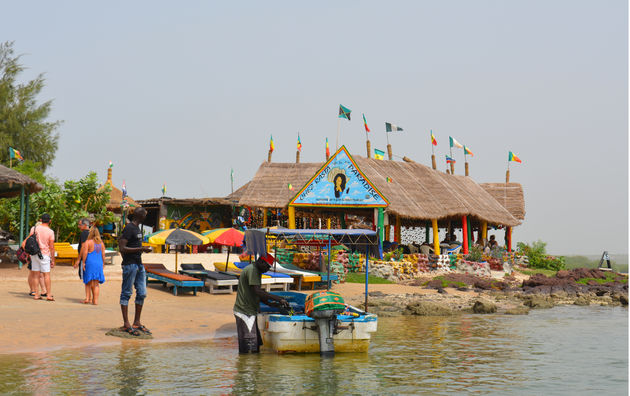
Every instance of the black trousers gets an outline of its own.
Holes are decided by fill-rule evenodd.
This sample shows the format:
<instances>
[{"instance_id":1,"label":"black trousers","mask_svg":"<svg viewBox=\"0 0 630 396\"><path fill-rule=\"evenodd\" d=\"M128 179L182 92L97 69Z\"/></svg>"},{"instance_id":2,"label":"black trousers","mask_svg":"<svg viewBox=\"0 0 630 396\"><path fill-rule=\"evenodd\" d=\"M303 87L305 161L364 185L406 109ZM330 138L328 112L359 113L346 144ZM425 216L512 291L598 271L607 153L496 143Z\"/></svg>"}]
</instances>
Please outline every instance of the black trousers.
<instances>
[{"instance_id":1,"label":"black trousers","mask_svg":"<svg viewBox=\"0 0 630 396\"><path fill-rule=\"evenodd\" d=\"M260 348L263 344L259 329L258 330L257 318L255 319L251 331L248 327L247 324L244 320L239 317L235 315L236 324L238 337L239 352L244 354L249 353L259 353Z\"/></svg>"}]
</instances>

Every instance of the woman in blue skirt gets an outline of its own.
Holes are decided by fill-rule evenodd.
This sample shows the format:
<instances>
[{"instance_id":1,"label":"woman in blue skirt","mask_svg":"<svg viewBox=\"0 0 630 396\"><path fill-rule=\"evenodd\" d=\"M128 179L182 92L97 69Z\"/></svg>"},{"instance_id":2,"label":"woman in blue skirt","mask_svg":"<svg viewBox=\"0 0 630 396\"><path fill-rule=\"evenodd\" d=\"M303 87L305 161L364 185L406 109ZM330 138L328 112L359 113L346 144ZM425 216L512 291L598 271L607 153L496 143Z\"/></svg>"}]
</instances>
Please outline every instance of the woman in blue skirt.
<instances>
[{"instance_id":1,"label":"woman in blue skirt","mask_svg":"<svg viewBox=\"0 0 630 396\"><path fill-rule=\"evenodd\" d=\"M104 245L102 241L97 227L92 226L89 232L88 239L82 244L81 257L84 272L83 277L84 283L90 287L92 294L92 301L85 300L84 303L91 303L94 305L98 305L99 289L99 284L104 283L105 279L103 270L105 249Z\"/></svg>"}]
</instances>

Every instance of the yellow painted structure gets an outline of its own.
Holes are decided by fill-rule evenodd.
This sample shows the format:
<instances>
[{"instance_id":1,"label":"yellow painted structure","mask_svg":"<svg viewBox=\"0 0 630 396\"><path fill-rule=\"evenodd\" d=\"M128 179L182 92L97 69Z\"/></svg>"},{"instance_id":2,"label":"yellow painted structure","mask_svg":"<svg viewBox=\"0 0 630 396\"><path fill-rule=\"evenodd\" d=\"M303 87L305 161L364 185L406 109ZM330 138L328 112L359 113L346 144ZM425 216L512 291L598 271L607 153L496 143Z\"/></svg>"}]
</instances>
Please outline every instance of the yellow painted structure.
<instances>
[{"instance_id":1,"label":"yellow painted structure","mask_svg":"<svg viewBox=\"0 0 630 396\"><path fill-rule=\"evenodd\" d=\"M433 219L432 222L433 234L434 252L436 255L440 255L440 245L438 229L438 224L437 219Z\"/></svg>"},{"instance_id":2,"label":"yellow painted structure","mask_svg":"<svg viewBox=\"0 0 630 396\"><path fill-rule=\"evenodd\" d=\"M488 225L486 221L484 221L482 222L481 235L482 240L485 244L487 241L487 227Z\"/></svg>"},{"instance_id":3,"label":"yellow painted structure","mask_svg":"<svg viewBox=\"0 0 630 396\"><path fill-rule=\"evenodd\" d=\"M289 229L296 229L295 214L295 208L292 206L288 206L288 223Z\"/></svg>"}]
</instances>

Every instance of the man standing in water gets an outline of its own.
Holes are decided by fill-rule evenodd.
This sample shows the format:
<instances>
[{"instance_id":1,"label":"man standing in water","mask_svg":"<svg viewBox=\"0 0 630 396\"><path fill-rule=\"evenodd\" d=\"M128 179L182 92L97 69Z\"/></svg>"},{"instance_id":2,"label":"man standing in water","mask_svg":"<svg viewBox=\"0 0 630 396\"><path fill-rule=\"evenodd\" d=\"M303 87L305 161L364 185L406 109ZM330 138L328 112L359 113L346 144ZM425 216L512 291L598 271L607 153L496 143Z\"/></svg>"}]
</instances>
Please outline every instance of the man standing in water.
<instances>
[{"instance_id":1,"label":"man standing in water","mask_svg":"<svg viewBox=\"0 0 630 396\"><path fill-rule=\"evenodd\" d=\"M267 254L261 257L252 264L248 265L242 272L239 279L236 300L233 308L236 321L239 349L239 353L258 353L259 349L262 344L262 340L257 323L257 316L259 305L261 300L268 305L279 305L288 309L290 306L286 300L280 297L267 292L261 289L261 275L269 270L274 260L273 255Z\"/></svg>"},{"instance_id":2,"label":"man standing in water","mask_svg":"<svg viewBox=\"0 0 630 396\"><path fill-rule=\"evenodd\" d=\"M151 247L142 247L142 242L143 236L139 226L145 220L147 212L144 208L140 207L134 210L132 221L126 225L119 239L119 250L123 258L122 265L123 273L122 288L120 298L120 303L122 314L124 324L122 330L134 336L139 336L141 331L146 334L152 334L140 321L144 300L146 296L146 273L142 264L141 255L144 252L151 252ZM131 325L128 319L128 304L133 291L132 287L135 287L136 294L135 305L135 313L133 325Z\"/></svg>"}]
</instances>

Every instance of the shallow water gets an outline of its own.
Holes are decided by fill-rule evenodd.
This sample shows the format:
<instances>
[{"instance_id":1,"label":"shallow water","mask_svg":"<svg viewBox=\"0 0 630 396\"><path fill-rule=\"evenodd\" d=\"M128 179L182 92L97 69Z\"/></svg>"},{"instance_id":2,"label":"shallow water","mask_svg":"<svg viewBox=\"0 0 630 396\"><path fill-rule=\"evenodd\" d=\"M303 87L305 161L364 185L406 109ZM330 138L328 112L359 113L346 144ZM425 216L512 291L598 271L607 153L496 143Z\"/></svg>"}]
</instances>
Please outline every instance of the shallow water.
<instances>
[{"instance_id":1,"label":"shallow water","mask_svg":"<svg viewBox=\"0 0 630 396\"><path fill-rule=\"evenodd\" d=\"M154 344L126 340L121 346L70 350L27 355L0 355L0 394L248 394L431 394L472 394L559 395L563 394L606 395L628 394L628 310L624 308L566 306L533 311L528 316L466 315L454 317L419 317L379 318L379 328L367 354L340 354L325 360L317 355L278 355L270 353L258 355L238 356L235 338L199 342Z\"/></svg>"}]
</instances>

